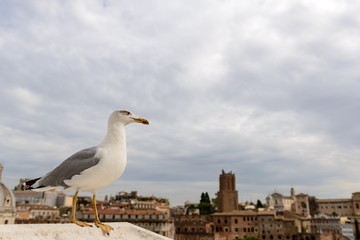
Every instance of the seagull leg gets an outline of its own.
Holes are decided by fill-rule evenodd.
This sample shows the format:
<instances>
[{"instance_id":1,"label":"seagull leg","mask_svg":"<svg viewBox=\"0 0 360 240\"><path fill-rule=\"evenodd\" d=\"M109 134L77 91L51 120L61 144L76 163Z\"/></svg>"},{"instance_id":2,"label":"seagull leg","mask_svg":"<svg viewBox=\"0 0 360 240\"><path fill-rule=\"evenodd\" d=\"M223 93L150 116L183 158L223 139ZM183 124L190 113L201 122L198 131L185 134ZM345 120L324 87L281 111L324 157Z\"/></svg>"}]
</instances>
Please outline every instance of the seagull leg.
<instances>
[{"instance_id":1,"label":"seagull leg","mask_svg":"<svg viewBox=\"0 0 360 240\"><path fill-rule=\"evenodd\" d=\"M75 219L75 215L76 209L77 200L78 190L73 197L73 201L72 212L71 222L74 223L79 226L84 227L93 227L85 222L79 221Z\"/></svg>"},{"instance_id":2,"label":"seagull leg","mask_svg":"<svg viewBox=\"0 0 360 240\"><path fill-rule=\"evenodd\" d=\"M111 230L114 230L111 226L101 223L99 218L98 215L96 204L96 194L94 194L92 200L93 207L94 211L95 219L95 226L97 226L97 227L102 229L102 231L108 235Z\"/></svg>"}]
</instances>

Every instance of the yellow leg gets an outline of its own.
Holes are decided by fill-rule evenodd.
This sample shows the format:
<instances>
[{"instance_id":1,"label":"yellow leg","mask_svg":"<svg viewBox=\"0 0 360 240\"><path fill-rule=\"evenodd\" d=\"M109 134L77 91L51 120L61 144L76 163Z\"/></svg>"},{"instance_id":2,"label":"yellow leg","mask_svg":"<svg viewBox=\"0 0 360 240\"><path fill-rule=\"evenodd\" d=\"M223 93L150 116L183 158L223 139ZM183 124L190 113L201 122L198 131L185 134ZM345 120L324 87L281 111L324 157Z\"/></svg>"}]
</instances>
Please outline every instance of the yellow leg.
<instances>
[{"instance_id":1,"label":"yellow leg","mask_svg":"<svg viewBox=\"0 0 360 240\"><path fill-rule=\"evenodd\" d=\"M77 200L78 191L77 191L74 196L73 198L72 213L71 222L77 224L78 226L85 227L93 227L85 222L79 221L78 222L75 218L75 216Z\"/></svg>"},{"instance_id":2,"label":"yellow leg","mask_svg":"<svg viewBox=\"0 0 360 240\"><path fill-rule=\"evenodd\" d=\"M98 215L96 204L96 196L94 193L92 200L93 207L94 211L95 219L95 225L100 228L102 229L102 231L108 235L111 230L115 230L111 227L112 226L106 225L100 222Z\"/></svg>"}]
</instances>

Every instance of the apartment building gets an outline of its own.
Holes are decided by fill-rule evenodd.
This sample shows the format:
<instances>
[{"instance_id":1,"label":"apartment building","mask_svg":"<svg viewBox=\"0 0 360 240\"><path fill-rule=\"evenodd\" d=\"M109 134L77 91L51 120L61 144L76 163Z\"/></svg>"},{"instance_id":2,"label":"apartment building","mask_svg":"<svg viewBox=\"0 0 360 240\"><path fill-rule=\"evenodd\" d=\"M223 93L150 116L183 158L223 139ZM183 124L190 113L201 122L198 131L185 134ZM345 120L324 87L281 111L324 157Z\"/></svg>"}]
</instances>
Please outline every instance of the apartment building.
<instances>
[{"instance_id":1,"label":"apartment building","mask_svg":"<svg viewBox=\"0 0 360 240\"><path fill-rule=\"evenodd\" d=\"M174 225L173 220L166 212L154 210L149 210L113 209L98 209L98 214L100 221L105 222L128 222L146 229L167 237L173 238L174 234ZM87 209L89 210L77 211L76 214L76 218L83 221L92 222L94 221L95 217L93 209Z\"/></svg>"},{"instance_id":2,"label":"apartment building","mask_svg":"<svg viewBox=\"0 0 360 240\"><path fill-rule=\"evenodd\" d=\"M214 231L214 224L210 215L178 215L174 218L176 230L175 240L185 240L189 239L196 240L215 240Z\"/></svg>"},{"instance_id":3,"label":"apartment building","mask_svg":"<svg viewBox=\"0 0 360 240\"><path fill-rule=\"evenodd\" d=\"M295 195L295 192L293 188L291 188L291 196L286 196L276 192L270 195L266 199L268 208L277 212L284 212L291 211L296 213L302 216L308 217L313 216L319 214L334 215L345 216L349 216L360 215L360 192L352 193L352 198L332 199L319 199L313 196L301 193Z\"/></svg>"}]
</instances>

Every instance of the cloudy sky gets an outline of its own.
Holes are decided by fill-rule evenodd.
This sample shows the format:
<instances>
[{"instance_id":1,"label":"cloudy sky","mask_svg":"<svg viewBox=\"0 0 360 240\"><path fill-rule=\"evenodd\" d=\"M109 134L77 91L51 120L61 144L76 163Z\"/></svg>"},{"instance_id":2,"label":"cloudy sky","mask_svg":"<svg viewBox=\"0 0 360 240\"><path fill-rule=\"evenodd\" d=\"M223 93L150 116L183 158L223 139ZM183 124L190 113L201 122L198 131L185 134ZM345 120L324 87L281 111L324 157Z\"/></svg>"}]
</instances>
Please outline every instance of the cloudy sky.
<instances>
[{"instance_id":1,"label":"cloudy sky","mask_svg":"<svg viewBox=\"0 0 360 240\"><path fill-rule=\"evenodd\" d=\"M161 1L88 1L53 0L49 1L24 1L0 0L0 163L4 164L3 182L12 189L22 177L36 178L51 170L74 152L100 143L105 135L108 116L114 109L127 109L151 122L149 126L134 124L127 126L128 164L123 176L112 185L98 192L98 200L115 192L137 190L142 195L154 195L169 198L172 205L183 204L186 200L198 202L202 192L208 192L212 198L218 190L218 177L222 170L235 172L240 201L264 200L267 195L276 191L288 195L292 185L297 193L303 192L321 198L350 198L352 192L360 191L360 126L360 1L245 0Z\"/></svg>"}]
</instances>

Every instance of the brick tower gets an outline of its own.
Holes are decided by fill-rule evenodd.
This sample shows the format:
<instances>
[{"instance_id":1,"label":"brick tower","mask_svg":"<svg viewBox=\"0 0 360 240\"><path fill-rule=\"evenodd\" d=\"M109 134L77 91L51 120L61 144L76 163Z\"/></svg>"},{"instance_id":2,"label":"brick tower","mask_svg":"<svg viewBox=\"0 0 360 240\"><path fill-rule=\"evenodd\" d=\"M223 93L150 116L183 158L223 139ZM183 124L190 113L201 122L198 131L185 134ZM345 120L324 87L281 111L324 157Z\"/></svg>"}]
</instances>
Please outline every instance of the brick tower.
<instances>
[{"instance_id":1,"label":"brick tower","mask_svg":"<svg viewBox=\"0 0 360 240\"><path fill-rule=\"evenodd\" d=\"M238 193L235 188L235 176L232 172L226 173L222 169L222 173L219 178L220 189L217 195L218 199L217 208L218 206L218 212L229 212L234 210L238 210Z\"/></svg>"}]
</instances>

